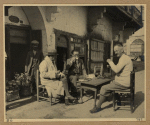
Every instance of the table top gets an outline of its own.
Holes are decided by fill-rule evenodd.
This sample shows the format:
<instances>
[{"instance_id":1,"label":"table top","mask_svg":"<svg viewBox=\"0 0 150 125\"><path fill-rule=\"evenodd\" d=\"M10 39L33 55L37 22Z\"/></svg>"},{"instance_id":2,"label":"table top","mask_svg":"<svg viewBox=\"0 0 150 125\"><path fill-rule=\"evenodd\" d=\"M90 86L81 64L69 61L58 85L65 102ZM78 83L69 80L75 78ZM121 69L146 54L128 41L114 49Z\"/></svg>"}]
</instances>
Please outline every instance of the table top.
<instances>
[{"instance_id":1,"label":"table top","mask_svg":"<svg viewBox=\"0 0 150 125\"><path fill-rule=\"evenodd\" d=\"M81 84L87 84L88 85L97 86L111 81L113 79L105 78L93 78L92 80L86 81L80 81Z\"/></svg>"}]
</instances>

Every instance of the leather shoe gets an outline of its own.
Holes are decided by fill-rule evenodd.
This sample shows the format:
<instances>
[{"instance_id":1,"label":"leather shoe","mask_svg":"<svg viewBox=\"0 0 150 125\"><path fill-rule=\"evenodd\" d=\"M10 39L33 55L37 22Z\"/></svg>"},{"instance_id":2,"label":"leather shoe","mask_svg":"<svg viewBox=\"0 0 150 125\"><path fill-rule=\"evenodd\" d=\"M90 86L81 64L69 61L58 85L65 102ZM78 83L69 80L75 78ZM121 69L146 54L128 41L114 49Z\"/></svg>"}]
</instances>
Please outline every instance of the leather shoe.
<instances>
[{"instance_id":1,"label":"leather shoe","mask_svg":"<svg viewBox=\"0 0 150 125\"><path fill-rule=\"evenodd\" d=\"M79 103L77 99L75 99L75 101L74 99L72 103L77 104Z\"/></svg>"},{"instance_id":2,"label":"leather shoe","mask_svg":"<svg viewBox=\"0 0 150 125\"><path fill-rule=\"evenodd\" d=\"M58 95L54 98L59 99L61 98L61 95Z\"/></svg>"},{"instance_id":3,"label":"leather shoe","mask_svg":"<svg viewBox=\"0 0 150 125\"><path fill-rule=\"evenodd\" d=\"M117 105L120 106L121 106L121 102L117 102Z\"/></svg>"},{"instance_id":4,"label":"leather shoe","mask_svg":"<svg viewBox=\"0 0 150 125\"><path fill-rule=\"evenodd\" d=\"M73 100L75 100L75 98L71 96L68 96L68 99Z\"/></svg>"},{"instance_id":5,"label":"leather shoe","mask_svg":"<svg viewBox=\"0 0 150 125\"><path fill-rule=\"evenodd\" d=\"M89 113L96 113L102 110L100 109L102 108L95 107L89 111L91 112Z\"/></svg>"},{"instance_id":6,"label":"leather shoe","mask_svg":"<svg viewBox=\"0 0 150 125\"><path fill-rule=\"evenodd\" d=\"M65 99L65 104L66 106L73 105L75 104L69 102L69 99Z\"/></svg>"},{"instance_id":7,"label":"leather shoe","mask_svg":"<svg viewBox=\"0 0 150 125\"><path fill-rule=\"evenodd\" d=\"M65 99L65 105L70 105L70 103L68 99Z\"/></svg>"}]
</instances>

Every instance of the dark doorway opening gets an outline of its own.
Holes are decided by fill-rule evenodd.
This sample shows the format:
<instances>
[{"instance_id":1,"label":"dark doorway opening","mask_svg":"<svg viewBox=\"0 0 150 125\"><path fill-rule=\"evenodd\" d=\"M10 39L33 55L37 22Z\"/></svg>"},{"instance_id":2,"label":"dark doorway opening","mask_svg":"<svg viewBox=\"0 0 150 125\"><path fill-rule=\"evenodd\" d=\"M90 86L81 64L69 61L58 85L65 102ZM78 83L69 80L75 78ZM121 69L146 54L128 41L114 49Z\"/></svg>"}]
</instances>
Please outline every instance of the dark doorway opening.
<instances>
[{"instance_id":1,"label":"dark doorway opening","mask_svg":"<svg viewBox=\"0 0 150 125\"><path fill-rule=\"evenodd\" d=\"M26 58L29 47L27 44L11 44L10 46L10 50L11 64L11 76L12 78L10 79L13 79L14 75L16 72L19 73L23 73L25 69L24 67L25 67Z\"/></svg>"},{"instance_id":2,"label":"dark doorway opening","mask_svg":"<svg viewBox=\"0 0 150 125\"><path fill-rule=\"evenodd\" d=\"M63 71L64 67L64 61L68 60L67 59L67 48L61 47L57 47L57 55L58 53L57 58L57 69L61 71Z\"/></svg>"}]
</instances>

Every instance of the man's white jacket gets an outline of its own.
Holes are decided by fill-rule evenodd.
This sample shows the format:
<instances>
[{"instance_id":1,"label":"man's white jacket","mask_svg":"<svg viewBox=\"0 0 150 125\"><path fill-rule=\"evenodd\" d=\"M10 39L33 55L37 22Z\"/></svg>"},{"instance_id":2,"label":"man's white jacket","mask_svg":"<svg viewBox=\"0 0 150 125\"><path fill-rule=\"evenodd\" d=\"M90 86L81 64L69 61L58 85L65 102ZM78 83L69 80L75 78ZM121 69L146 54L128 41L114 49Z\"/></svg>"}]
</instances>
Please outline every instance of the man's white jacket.
<instances>
[{"instance_id":1,"label":"man's white jacket","mask_svg":"<svg viewBox=\"0 0 150 125\"><path fill-rule=\"evenodd\" d=\"M56 80L56 75L57 69L56 65L52 63L52 62L48 56L46 56L44 60L41 62L39 67L40 73L40 80L42 85L46 85L46 87L49 97L51 94L51 92L54 97L58 94L61 95L65 94L64 93L64 89L63 86L62 81Z\"/></svg>"}]
</instances>

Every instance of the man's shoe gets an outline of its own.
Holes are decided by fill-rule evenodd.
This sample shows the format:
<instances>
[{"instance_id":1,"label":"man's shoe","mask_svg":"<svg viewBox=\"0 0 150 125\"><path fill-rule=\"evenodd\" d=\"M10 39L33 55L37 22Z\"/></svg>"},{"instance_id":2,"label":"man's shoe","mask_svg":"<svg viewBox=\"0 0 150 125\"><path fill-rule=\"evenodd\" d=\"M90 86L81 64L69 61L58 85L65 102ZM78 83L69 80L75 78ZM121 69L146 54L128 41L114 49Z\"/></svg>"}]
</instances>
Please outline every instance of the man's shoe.
<instances>
[{"instance_id":1,"label":"man's shoe","mask_svg":"<svg viewBox=\"0 0 150 125\"><path fill-rule=\"evenodd\" d=\"M90 113L96 113L102 110L101 109L101 108L94 107L94 108L90 110Z\"/></svg>"},{"instance_id":2,"label":"man's shoe","mask_svg":"<svg viewBox=\"0 0 150 125\"><path fill-rule=\"evenodd\" d=\"M61 98L61 95L58 95L54 98L59 99Z\"/></svg>"},{"instance_id":3,"label":"man's shoe","mask_svg":"<svg viewBox=\"0 0 150 125\"><path fill-rule=\"evenodd\" d=\"M83 104L83 100L80 98L78 101L79 104Z\"/></svg>"},{"instance_id":4,"label":"man's shoe","mask_svg":"<svg viewBox=\"0 0 150 125\"><path fill-rule=\"evenodd\" d=\"M121 106L121 102L117 102L117 105L120 106Z\"/></svg>"},{"instance_id":5,"label":"man's shoe","mask_svg":"<svg viewBox=\"0 0 150 125\"><path fill-rule=\"evenodd\" d=\"M65 105L68 105L66 106L70 105L70 103L68 99L65 99Z\"/></svg>"},{"instance_id":6,"label":"man's shoe","mask_svg":"<svg viewBox=\"0 0 150 125\"><path fill-rule=\"evenodd\" d=\"M74 104L79 104L78 100L76 99L71 102Z\"/></svg>"},{"instance_id":7,"label":"man's shoe","mask_svg":"<svg viewBox=\"0 0 150 125\"><path fill-rule=\"evenodd\" d=\"M60 97L59 102L60 103L65 103L65 98L64 97Z\"/></svg>"},{"instance_id":8,"label":"man's shoe","mask_svg":"<svg viewBox=\"0 0 150 125\"><path fill-rule=\"evenodd\" d=\"M72 96L68 96L68 99L73 100L74 100L76 99Z\"/></svg>"},{"instance_id":9,"label":"man's shoe","mask_svg":"<svg viewBox=\"0 0 150 125\"><path fill-rule=\"evenodd\" d=\"M70 103L69 100L70 99L65 99L65 104L66 106L73 105L74 105L74 103Z\"/></svg>"}]
</instances>

